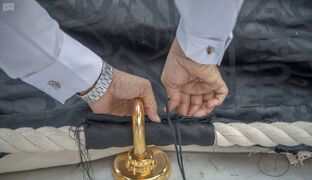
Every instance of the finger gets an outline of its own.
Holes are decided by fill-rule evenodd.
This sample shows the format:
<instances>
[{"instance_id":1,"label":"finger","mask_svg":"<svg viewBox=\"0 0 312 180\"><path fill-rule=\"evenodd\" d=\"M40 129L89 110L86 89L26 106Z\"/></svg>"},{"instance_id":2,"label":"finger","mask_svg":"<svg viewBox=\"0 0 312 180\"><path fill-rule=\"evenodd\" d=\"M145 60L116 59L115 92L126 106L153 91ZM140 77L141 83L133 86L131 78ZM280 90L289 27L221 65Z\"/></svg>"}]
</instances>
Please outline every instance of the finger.
<instances>
[{"instance_id":1,"label":"finger","mask_svg":"<svg viewBox=\"0 0 312 180\"><path fill-rule=\"evenodd\" d=\"M168 96L169 98L169 111L172 111L177 108L178 104L179 105L181 101L181 94L179 88L177 86L169 85L169 84L166 80L162 80Z\"/></svg>"},{"instance_id":2,"label":"finger","mask_svg":"<svg viewBox=\"0 0 312 180\"><path fill-rule=\"evenodd\" d=\"M213 108L207 108L207 106L203 104L198 110L194 112L193 116L198 117L200 117L205 116L213 110Z\"/></svg>"},{"instance_id":3,"label":"finger","mask_svg":"<svg viewBox=\"0 0 312 180\"><path fill-rule=\"evenodd\" d=\"M169 112L170 112L177 108L181 101L181 95L179 91L170 90L166 91L168 92L169 100Z\"/></svg>"},{"instance_id":4,"label":"finger","mask_svg":"<svg viewBox=\"0 0 312 180\"><path fill-rule=\"evenodd\" d=\"M139 96L140 97L143 99L144 103L145 111L150 120L154 122L159 122L161 121L157 113L157 105L152 88L150 81L147 80L145 87L142 92Z\"/></svg>"},{"instance_id":5,"label":"finger","mask_svg":"<svg viewBox=\"0 0 312 180\"><path fill-rule=\"evenodd\" d=\"M181 102L178 107L177 110L178 114L182 114L180 115L186 116L189 110L190 104L190 95L184 94L182 94Z\"/></svg>"},{"instance_id":6,"label":"finger","mask_svg":"<svg viewBox=\"0 0 312 180\"><path fill-rule=\"evenodd\" d=\"M190 116L192 116L196 110L197 111L200 108L203 103L203 96L201 95L192 95L190 101L190 106L189 111L187 115Z\"/></svg>"},{"instance_id":7,"label":"finger","mask_svg":"<svg viewBox=\"0 0 312 180\"><path fill-rule=\"evenodd\" d=\"M210 99L209 102L208 100L206 104L208 108L215 108L215 107L220 105L221 104L219 100L220 99L214 98Z\"/></svg>"},{"instance_id":8,"label":"finger","mask_svg":"<svg viewBox=\"0 0 312 180\"><path fill-rule=\"evenodd\" d=\"M203 101L207 101L213 98L214 94L214 92L209 92L211 93L204 94L203 99Z\"/></svg>"},{"instance_id":9,"label":"finger","mask_svg":"<svg viewBox=\"0 0 312 180\"><path fill-rule=\"evenodd\" d=\"M213 107L221 105L225 99L228 93L228 89L226 85L225 84L223 85L215 91L214 96L214 98L210 99L207 103L208 107Z\"/></svg>"}]
</instances>

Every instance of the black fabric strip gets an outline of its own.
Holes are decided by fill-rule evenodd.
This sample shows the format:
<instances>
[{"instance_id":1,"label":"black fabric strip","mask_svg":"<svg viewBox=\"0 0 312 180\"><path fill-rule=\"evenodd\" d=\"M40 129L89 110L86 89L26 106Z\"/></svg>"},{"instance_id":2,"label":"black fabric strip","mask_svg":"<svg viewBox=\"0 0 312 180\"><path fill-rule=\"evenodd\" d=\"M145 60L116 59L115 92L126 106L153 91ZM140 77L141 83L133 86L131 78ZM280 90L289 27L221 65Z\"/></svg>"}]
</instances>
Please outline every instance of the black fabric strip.
<instances>
[{"instance_id":1,"label":"black fabric strip","mask_svg":"<svg viewBox=\"0 0 312 180\"><path fill-rule=\"evenodd\" d=\"M0 152L0 158L4 157L5 156L10 154L11 153Z\"/></svg>"},{"instance_id":2,"label":"black fabric strip","mask_svg":"<svg viewBox=\"0 0 312 180\"><path fill-rule=\"evenodd\" d=\"M99 114L89 113L87 119L87 121L94 121L106 123L114 123L119 124L131 122L131 116L118 116L106 114ZM169 114L171 120L175 120L179 119L180 122L198 122L202 123L211 122L214 117L213 115L210 115L202 117L195 117L189 116L187 117L176 114ZM168 123L168 117L167 113L163 115L159 115L162 123ZM146 115L145 121L146 119L146 122L150 122Z\"/></svg>"},{"instance_id":3,"label":"black fabric strip","mask_svg":"<svg viewBox=\"0 0 312 180\"><path fill-rule=\"evenodd\" d=\"M312 151L312 147L307 145L301 144L300 145L294 146L289 146L279 145L274 148L274 151L277 153L286 153L284 152L291 153L296 153L300 150Z\"/></svg>"},{"instance_id":4,"label":"black fabric strip","mask_svg":"<svg viewBox=\"0 0 312 180\"><path fill-rule=\"evenodd\" d=\"M98 115L90 115L88 119L86 120L84 125L86 141L86 145L87 149L103 149L111 147L122 147L129 146L133 145L132 134L132 128L131 119L128 117L118 117L118 123L116 123L116 116ZM171 115L171 120L174 122L180 119L180 123L181 139L183 139L182 145L190 145L194 144L204 146L210 146L214 144L215 135L214 130L212 123L208 117L202 118L182 118L181 120L181 116ZM170 128L168 125L168 119L164 117L161 117L162 121L161 123L153 123L147 119L145 125L146 143L161 146L172 145L173 143L171 137L172 137Z\"/></svg>"}]
</instances>

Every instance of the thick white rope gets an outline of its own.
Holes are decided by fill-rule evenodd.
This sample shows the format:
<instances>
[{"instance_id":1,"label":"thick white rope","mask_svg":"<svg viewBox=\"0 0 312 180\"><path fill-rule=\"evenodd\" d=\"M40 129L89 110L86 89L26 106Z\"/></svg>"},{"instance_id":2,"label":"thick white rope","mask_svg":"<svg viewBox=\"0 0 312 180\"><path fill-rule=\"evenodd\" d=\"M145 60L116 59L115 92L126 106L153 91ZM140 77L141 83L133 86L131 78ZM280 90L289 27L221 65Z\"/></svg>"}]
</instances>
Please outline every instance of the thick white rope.
<instances>
[{"instance_id":1,"label":"thick white rope","mask_svg":"<svg viewBox=\"0 0 312 180\"><path fill-rule=\"evenodd\" d=\"M20 128L15 130L3 128L0 128L0 152L7 152L11 153L20 152L39 152L54 151L69 150L73 150L78 151L78 146L74 134L70 129L70 125L58 128L52 127L42 127L37 129L29 128ZM85 139L83 131L80 131L80 140L83 145L85 141Z\"/></svg>"},{"instance_id":2,"label":"thick white rope","mask_svg":"<svg viewBox=\"0 0 312 180\"><path fill-rule=\"evenodd\" d=\"M303 144L312 146L312 122L307 122L298 121L293 123L278 122L270 123L272 124L256 122L248 124L242 123L230 123L226 124L222 123L214 123L215 130L216 134L216 138L215 145L220 146L233 146L231 145L248 146L259 145L267 147L273 147L278 145L293 146Z\"/></svg>"},{"instance_id":3,"label":"thick white rope","mask_svg":"<svg viewBox=\"0 0 312 180\"><path fill-rule=\"evenodd\" d=\"M294 123L276 122L270 124L257 122L248 124L242 123L214 123L215 131L215 145L224 147L236 145L243 146L248 146L259 145L267 147L274 147L279 144L289 146L293 146L301 144L304 144L312 146L312 122L303 122L299 121ZM77 143L74 135L69 126L65 126L60 128L50 127L42 127L37 129L29 128L20 128L15 130L3 128L0 128L0 152L6 152L10 153L19 152L38 152L55 151L70 150L77 151L78 149ZM85 143L84 131L80 131L80 139L83 146Z\"/></svg>"}]
</instances>

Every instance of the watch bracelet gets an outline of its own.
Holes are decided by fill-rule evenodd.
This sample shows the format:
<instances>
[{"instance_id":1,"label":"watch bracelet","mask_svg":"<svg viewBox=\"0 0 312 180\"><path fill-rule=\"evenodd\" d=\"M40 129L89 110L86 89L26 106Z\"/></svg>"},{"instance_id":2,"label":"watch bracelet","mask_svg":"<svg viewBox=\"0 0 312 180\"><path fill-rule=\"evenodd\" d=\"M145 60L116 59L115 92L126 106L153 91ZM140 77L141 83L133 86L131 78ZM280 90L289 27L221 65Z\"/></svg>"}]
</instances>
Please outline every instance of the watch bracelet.
<instances>
[{"instance_id":1,"label":"watch bracelet","mask_svg":"<svg viewBox=\"0 0 312 180\"><path fill-rule=\"evenodd\" d=\"M95 85L89 92L79 97L83 98L81 99L88 103L93 103L99 100L104 94L107 90L112 80L113 72L113 67L107 63L103 61L102 69L101 72L100 76Z\"/></svg>"}]
</instances>

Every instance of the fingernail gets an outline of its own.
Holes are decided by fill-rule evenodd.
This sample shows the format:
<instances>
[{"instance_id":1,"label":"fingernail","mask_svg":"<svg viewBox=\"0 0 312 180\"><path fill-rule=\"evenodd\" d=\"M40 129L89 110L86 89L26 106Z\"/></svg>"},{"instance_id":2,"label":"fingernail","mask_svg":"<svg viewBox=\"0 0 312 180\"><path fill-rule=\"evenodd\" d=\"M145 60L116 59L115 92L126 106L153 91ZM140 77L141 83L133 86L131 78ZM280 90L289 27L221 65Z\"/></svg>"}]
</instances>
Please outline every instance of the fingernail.
<instances>
[{"instance_id":1,"label":"fingernail","mask_svg":"<svg viewBox=\"0 0 312 180\"><path fill-rule=\"evenodd\" d=\"M155 117L156 122L160 123L161 121L160 117L156 114Z\"/></svg>"}]
</instances>

